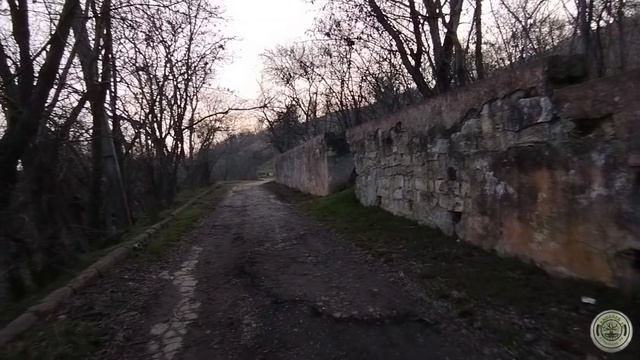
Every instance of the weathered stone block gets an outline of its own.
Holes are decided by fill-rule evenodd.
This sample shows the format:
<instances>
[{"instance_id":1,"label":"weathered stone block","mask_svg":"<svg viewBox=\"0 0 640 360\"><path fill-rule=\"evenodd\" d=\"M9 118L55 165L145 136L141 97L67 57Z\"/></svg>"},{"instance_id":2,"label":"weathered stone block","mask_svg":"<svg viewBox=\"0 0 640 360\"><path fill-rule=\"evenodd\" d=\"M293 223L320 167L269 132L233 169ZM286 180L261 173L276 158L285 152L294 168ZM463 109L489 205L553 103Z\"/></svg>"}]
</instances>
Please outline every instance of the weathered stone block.
<instances>
[{"instance_id":1,"label":"weathered stone block","mask_svg":"<svg viewBox=\"0 0 640 360\"><path fill-rule=\"evenodd\" d=\"M465 196L467 196L470 192L470 184L467 182L462 182L460 186L460 195Z\"/></svg>"},{"instance_id":2,"label":"weathered stone block","mask_svg":"<svg viewBox=\"0 0 640 360\"><path fill-rule=\"evenodd\" d=\"M398 189L394 190L392 195L392 199L397 200L402 200L404 197L402 189Z\"/></svg>"},{"instance_id":3,"label":"weathered stone block","mask_svg":"<svg viewBox=\"0 0 640 360\"><path fill-rule=\"evenodd\" d=\"M513 131L520 131L526 128L542 123L550 122L553 118L552 106L551 101L548 97L544 96L527 98L518 100L517 105L512 113L505 120L504 130Z\"/></svg>"},{"instance_id":4,"label":"weathered stone block","mask_svg":"<svg viewBox=\"0 0 640 360\"><path fill-rule=\"evenodd\" d=\"M414 181L414 187L415 189L420 191L427 190L428 188L427 181L426 181L423 179L419 178L415 178Z\"/></svg>"}]
</instances>

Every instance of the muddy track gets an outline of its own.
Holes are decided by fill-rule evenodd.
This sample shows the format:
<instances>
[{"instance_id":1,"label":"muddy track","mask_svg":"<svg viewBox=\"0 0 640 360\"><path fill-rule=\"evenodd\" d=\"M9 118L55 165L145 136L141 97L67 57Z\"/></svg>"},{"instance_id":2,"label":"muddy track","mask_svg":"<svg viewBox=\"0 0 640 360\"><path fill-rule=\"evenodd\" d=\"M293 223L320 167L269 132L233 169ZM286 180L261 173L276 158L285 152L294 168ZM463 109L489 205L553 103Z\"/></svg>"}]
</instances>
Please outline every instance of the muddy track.
<instances>
[{"instance_id":1,"label":"muddy track","mask_svg":"<svg viewBox=\"0 0 640 360\"><path fill-rule=\"evenodd\" d=\"M328 229L304 216L292 206L280 201L260 183L244 183L233 187L206 218L176 246L160 257L134 256L73 298L51 318L49 326L60 328L84 323L99 329L100 348L88 358L109 360L144 359L310 359L509 359L513 356L461 320L445 306L424 297L424 292L398 268L372 257Z\"/></svg>"},{"instance_id":2,"label":"muddy track","mask_svg":"<svg viewBox=\"0 0 640 360\"><path fill-rule=\"evenodd\" d=\"M175 358L192 359L228 358L233 359L331 359L335 358L400 359L461 359L466 358L473 346L460 341L458 334L443 334L435 319L429 319L429 309L411 289L399 273L380 264L324 228L302 216L290 206L280 202L260 186L246 185L236 188L216 210L206 225L216 230L212 237L199 243L203 250L196 272L198 280L196 295L201 305L198 318L187 333L183 351Z\"/></svg>"}]
</instances>

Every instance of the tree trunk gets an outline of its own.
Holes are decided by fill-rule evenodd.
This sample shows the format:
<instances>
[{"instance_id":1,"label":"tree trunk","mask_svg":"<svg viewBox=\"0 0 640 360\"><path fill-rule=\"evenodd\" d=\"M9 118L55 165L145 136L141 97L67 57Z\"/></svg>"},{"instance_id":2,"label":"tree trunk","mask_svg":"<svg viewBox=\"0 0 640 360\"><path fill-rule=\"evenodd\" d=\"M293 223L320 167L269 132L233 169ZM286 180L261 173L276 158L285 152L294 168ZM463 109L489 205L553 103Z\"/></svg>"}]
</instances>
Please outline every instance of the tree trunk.
<instances>
[{"instance_id":1,"label":"tree trunk","mask_svg":"<svg viewBox=\"0 0 640 360\"><path fill-rule=\"evenodd\" d=\"M483 36L482 31L482 0L476 0L476 7L474 13L474 18L476 35L475 48L475 64L477 76L477 80L483 80L485 77L484 63L482 49Z\"/></svg>"},{"instance_id":2,"label":"tree trunk","mask_svg":"<svg viewBox=\"0 0 640 360\"><path fill-rule=\"evenodd\" d=\"M73 28L78 47L78 55L87 89L88 99L93 119L92 138L92 172L90 197L91 217L91 225L97 232L105 229L111 234L119 227L129 226L131 220L113 139L110 133L106 110L106 94L110 86L111 76L110 64L111 40L107 35L110 31L110 2L106 0L101 9L101 18L96 27L96 35L104 44L104 51L102 55L102 73L98 75L98 49L91 47L82 11L77 10ZM97 45L101 42L96 40Z\"/></svg>"},{"instance_id":3,"label":"tree trunk","mask_svg":"<svg viewBox=\"0 0 640 360\"><path fill-rule=\"evenodd\" d=\"M583 55L587 55L587 58L590 53L591 42L590 39L590 20L588 15L589 11L588 9L587 0L577 0L577 24L580 36L578 46L577 53Z\"/></svg>"},{"instance_id":4,"label":"tree trunk","mask_svg":"<svg viewBox=\"0 0 640 360\"><path fill-rule=\"evenodd\" d=\"M413 64L400 34L389 22L386 16L378 5L374 0L369 0L368 3L376 19L388 34L390 35L394 42L401 59L403 65L413 80L418 90L425 98L433 95L433 91L428 84L421 69Z\"/></svg>"},{"instance_id":5,"label":"tree trunk","mask_svg":"<svg viewBox=\"0 0 640 360\"><path fill-rule=\"evenodd\" d=\"M18 45L21 65L15 71L9 66L10 62L3 43L6 39L0 40L0 76L2 83L2 98L15 100L7 102L5 112L7 127L0 141L0 246L10 255L3 259L11 289L15 292L24 291L24 285L21 280L18 266L20 257L29 250L16 228L16 214L11 208L13 195L18 177L18 168L20 160L34 140L39 130L46 104L59 72L59 66L65 51L75 8L79 5L77 0L65 0L55 30L47 43L48 48L36 78L30 51L31 45L29 30L28 1L20 1L17 7L15 2L10 2L10 13L14 39Z\"/></svg>"}]
</instances>

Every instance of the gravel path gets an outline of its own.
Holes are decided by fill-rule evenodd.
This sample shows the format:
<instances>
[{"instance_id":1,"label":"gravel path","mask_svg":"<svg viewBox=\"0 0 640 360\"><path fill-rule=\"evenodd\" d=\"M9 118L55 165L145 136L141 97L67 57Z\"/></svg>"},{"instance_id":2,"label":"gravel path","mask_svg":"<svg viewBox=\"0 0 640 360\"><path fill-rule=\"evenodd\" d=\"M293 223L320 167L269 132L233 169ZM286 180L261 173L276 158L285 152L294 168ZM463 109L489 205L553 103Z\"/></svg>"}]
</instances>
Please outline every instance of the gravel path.
<instances>
[{"instance_id":1,"label":"gravel path","mask_svg":"<svg viewBox=\"0 0 640 360\"><path fill-rule=\"evenodd\" d=\"M404 267L374 258L322 225L301 214L293 205L282 202L260 182L246 182L232 185L222 200L211 202L211 212L175 246L158 256L142 252L129 258L106 275L74 296L40 328L54 329L46 333L32 334L27 337L41 352L48 353L41 338L70 329L91 329L86 335L96 339L98 345L90 350L74 350L75 334L61 336L56 341L63 355L44 356L51 359L87 358L109 360L147 359L160 360L257 359L509 359L517 358L488 332L462 320L445 300L426 295L424 289L403 272ZM534 351L518 358L534 359L550 357ZM69 357L64 349L77 356Z\"/></svg>"},{"instance_id":2,"label":"gravel path","mask_svg":"<svg viewBox=\"0 0 640 360\"><path fill-rule=\"evenodd\" d=\"M196 311L196 318L187 327L180 351L174 355L172 345L161 354L167 359L335 359L468 359L470 345L460 341L459 331L444 334L429 310L400 272L389 269L302 215L256 184L237 186L218 207L203 227L208 229L208 236L199 242L202 249L196 269L195 304L200 304Z\"/></svg>"},{"instance_id":3,"label":"gravel path","mask_svg":"<svg viewBox=\"0 0 640 360\"><path fill-rule=\"evenodd\" d=\"M133 258L97 283L88 287L65 307L56 321L99 319L103 339L108 340L94 357L101 359L354 359L468 359L471 353L475 359L489 358L488 353L474 350L485 348L474 343L463 328L424 301L419 290L399 271L379 262L325 228L302 215L290 205L278 201L275 196L255 182L236 185L197 228L159 262Z\"/></svg>"}]
</instances>

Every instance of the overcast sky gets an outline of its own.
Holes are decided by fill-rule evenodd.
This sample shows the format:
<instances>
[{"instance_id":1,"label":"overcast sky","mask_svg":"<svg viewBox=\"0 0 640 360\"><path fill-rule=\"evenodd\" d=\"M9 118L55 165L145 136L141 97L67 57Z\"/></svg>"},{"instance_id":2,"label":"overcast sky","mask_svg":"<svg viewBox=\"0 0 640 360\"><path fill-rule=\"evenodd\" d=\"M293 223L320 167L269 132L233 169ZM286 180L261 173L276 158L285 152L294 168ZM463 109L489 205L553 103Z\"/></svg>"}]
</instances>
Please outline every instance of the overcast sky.
<instances>
[{"instance_id":1,"label":"overcast sky","mask_svg":"<svg viewBox=\"0 0 640 360\"><path fill-rule=\"evenodd\" d=\"M260 54L278 44L290 43L304 38L304 33L312 24L315 13L319 6L317 0L315 6L306 0L228 0L221 3L225 9L225 17L229 19L228 27L228 34L234 34L238 39L232 43L230 48L231 58L229 62L220 69L219 80L221 86L233 90L238 96L248 99L256 98L259 90L258 82L262 66Z\"/></svg>"}]
</instances>

